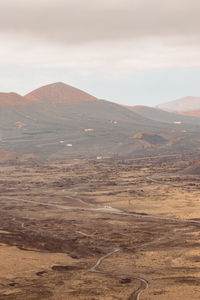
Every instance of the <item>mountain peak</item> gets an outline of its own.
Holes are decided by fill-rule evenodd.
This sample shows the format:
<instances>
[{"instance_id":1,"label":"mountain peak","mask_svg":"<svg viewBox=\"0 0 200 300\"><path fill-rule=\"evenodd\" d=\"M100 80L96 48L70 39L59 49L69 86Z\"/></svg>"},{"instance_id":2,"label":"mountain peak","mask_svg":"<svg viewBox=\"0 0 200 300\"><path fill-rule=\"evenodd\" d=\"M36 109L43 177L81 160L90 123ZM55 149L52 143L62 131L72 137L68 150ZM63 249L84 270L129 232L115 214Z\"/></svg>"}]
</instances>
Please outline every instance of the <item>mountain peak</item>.
<instances>
[{"instance_id":1,"label":"mountain peak","mask_svg":"<svg viewBox=\"0 0 200 300\"><path fill-rule=\"evenodd\" d=\"M73 87L62 82L58 82L50 84L41 87L24 96L26 99L34 101L48 101L58 103L75 103L85 101L95 101L98 99L91 95L79 89Z\"/></svg>"}]
</instances>

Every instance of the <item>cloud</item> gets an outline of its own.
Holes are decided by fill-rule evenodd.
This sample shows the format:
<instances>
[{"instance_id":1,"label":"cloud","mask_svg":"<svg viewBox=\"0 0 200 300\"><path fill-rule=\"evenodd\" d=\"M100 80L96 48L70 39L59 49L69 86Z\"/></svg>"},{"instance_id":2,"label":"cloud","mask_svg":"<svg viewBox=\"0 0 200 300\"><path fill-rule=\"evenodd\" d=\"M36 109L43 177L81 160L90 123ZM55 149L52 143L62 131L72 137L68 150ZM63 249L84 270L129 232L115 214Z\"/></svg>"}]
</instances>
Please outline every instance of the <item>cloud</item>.
<instances>
[{"instance_id":1,"label":"cloud","mask_svg":"<svg viewBox=\"0 0 200 300\"><path fill-rule=\"evenodd\" d=\"M123 78L138 71L158 68L181 67L200 67L200 56L199 48L195 46L172 46L165 44L158 39L153 38L145 40L136 41L124 41L120 43L116 41L102 43L98 42L90 44L63 46L57 44L53 45L42 45L35 43L30 39L27 44L23 45L23 38L17 39L13 36L5 35L2 39L2 45L0 49L0 65L5 67L11 65L28 66L31 68L38 68L49 69L53 68L66 70L66 72L76 72L83 75L97 75L107 78Z\"/></svg>"},{"instance_id":2,"label":"cloud","mask_svg":"<svg viewBox=\"0 0 200 300\"><path fill-rule=\"evenodd\" d=\"M133 40L144 39L150 37L158 37L162 39L172 37L173 43L177 37L177 42L186 43L188 39L195 40L200 34L200 17L199 19L200 4L199 0L169 0L165 1L155 0L82 0L10 0L0 1L0 31L9 32L37 38L41 42L57 43L67 45L88 43L95 42Z\"/></svg>"},{"instance_id":3,"label":"cloud","mask_svg":"<svg viewBox=\"0 0 200 300\"><path fill-rule=\"evenodd\" d=\"M140 70L158 68L181 67L200 67L200 20L199 16L200 6L200 0L170 0L164 1L156 0L28 0L8 0L0 2L0 37L1 41L0 54L0 66L12 65L27 66L31 68L65 68L67 72L73 71L82 74L96 74L107 77L124 77Z\"/></svg>"}]
</instances>

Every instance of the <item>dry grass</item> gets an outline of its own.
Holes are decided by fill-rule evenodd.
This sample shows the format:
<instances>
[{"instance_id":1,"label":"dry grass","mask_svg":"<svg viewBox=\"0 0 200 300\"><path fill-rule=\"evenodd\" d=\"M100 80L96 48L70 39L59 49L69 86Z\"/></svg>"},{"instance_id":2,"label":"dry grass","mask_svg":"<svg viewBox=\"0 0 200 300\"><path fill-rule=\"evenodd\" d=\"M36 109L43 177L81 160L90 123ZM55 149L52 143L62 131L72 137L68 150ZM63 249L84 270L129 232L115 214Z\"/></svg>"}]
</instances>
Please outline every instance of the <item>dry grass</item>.
<instances>
[{"instance_id":1,"label":"dry grass","mask_svg":"<svg viewBox=\"0 0 200 300\"><path fill-rule=\"evenodd\" d=\"M187 167L192 157L179 157L175 159L156 160L150 159L139 161L130 160L74 161L70 163L56 163L36 165L30 167L25 164L9 165L0 165L0 199L1 203L0 220L0 259L1 263L0 274L0 299L17 300L28 299L76 300L126 299L140 287L139 277L146 279L149 283L149 288L141 294L140 299L156 299L160 300L173 299L200 299L200 279L199 224L179 222L150 218L146 218L144 214L184 219L199 218L200 205L198 199L200 185L197 177L180 174L179 171ZM93 209L111 206L126 212L135 212L138 216L120 215L93 210ZM102 261L98 269L99 273L93 273L89 271L99 258L116 248L121 250ZM21 199L30 201L41 202L46 205L29 202L22 202ZM73 206L73 209L65 209Z\"/></svg>"}]
</instances>

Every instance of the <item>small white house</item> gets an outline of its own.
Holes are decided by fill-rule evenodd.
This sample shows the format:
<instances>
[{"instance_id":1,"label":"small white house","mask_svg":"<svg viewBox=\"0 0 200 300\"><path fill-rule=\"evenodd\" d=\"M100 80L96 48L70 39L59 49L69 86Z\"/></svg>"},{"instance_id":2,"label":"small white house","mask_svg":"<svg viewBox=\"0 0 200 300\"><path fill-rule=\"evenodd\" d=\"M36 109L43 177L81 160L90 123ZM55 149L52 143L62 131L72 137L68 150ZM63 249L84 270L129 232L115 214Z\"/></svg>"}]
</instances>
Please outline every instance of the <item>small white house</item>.
<instances>
[{"instance_id":1,"label":"small white house","mask_svg":"<svg viewBox=\"0 0 200 300\"><path fill-rule=\"evenodd\" d=\"M94 131L94 129L90 128L84 129L85 132L90 132Z\"/></svg>"}]
</instances>

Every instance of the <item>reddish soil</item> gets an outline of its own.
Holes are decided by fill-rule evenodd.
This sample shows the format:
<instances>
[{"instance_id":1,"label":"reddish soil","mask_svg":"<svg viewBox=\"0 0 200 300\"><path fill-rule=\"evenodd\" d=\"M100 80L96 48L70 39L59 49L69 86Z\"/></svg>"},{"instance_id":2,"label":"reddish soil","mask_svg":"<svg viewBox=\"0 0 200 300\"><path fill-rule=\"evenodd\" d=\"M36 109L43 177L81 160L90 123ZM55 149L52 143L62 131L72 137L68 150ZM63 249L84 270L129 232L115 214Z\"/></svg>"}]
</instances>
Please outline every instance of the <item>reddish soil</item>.
<instances>
[{"instance_id":1,"label":"reddish soil","mask_svg":"<svg viewBox=\"0 0 200 300\"><path fill-rule=\"evenodd\" d=\"M10 157L14 155L14 153L12 152L4 151L0 151L0 160L3 159L9 158Z\"/></svg>"},{"instance_id":2,"label":"reddish soil","mask_svg":"<svg viewBox=\"0 0 200 300\"><path fill-rule=\"evenodd\" d=\"M23 97L15 93L0 93L0 106L17 106L21 105L20 106L24 105L29 104L29 101Z\"/></svg>"},{"instance_id":3,"label":"reddish soil","mask_svg":"<svg viewBox=\"0 0 200 300\"><path fill-rule=\"evenodd\" d=\"M34 101L52 101L58 103L71 103L83 101L96 101L97 99L89 94L78 89L60 82L56 83L55 83L44 86L39 88L24 96L26 99Z\"/></svg>"}]
</instances>

